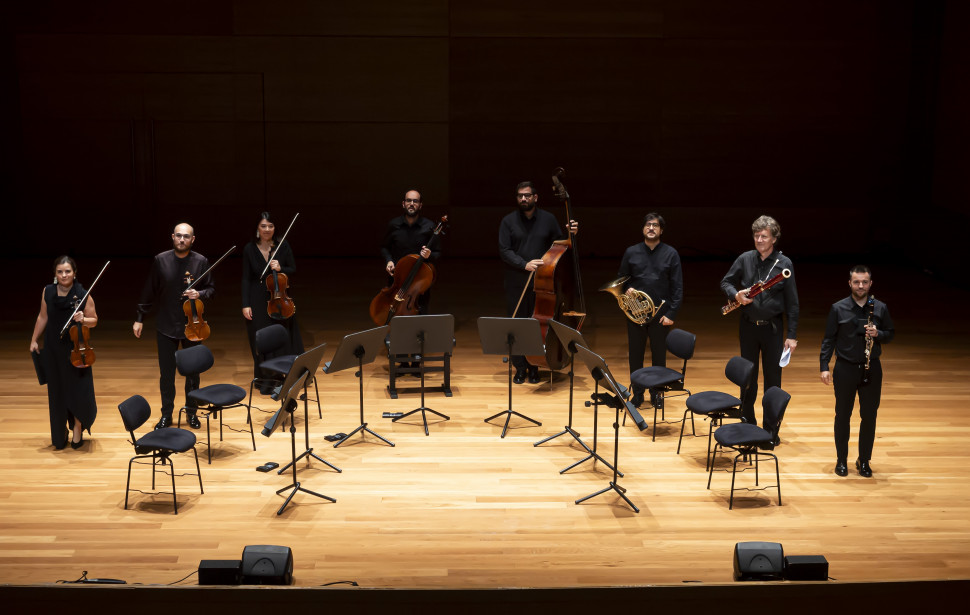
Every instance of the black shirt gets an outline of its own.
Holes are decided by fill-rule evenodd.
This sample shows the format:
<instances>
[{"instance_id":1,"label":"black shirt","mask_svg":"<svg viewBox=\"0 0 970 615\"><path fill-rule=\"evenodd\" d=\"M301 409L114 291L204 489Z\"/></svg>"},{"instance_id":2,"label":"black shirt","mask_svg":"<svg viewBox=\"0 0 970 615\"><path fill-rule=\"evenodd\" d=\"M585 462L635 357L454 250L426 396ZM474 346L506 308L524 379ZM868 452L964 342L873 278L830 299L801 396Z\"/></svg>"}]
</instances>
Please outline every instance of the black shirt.
<instances>
[{"instance_id":1,"label":"black shirt","mask_svg":"<svg viewBox=\"0 0 970 615\"><path fill-rule=\"evenodd\" d=\"M865 325L869 319L864 305L860 307L851 296L832 304L827 320L825 334L821 345L820 362L820 372L830 371L829 364L834 351L838 359L858 364L865 363ZM887 307L882 301L874 300L873 323L877 327L878 334L873 343L870 359L877 359L881 353L881 344L890 342L894 337L894 326Z\"/></svg>"},{"instance_id":2,"label":"black shirt","mask_svg":"<svg viewBox=\"0 0 970 615\"><path fill-rule=\"evenodd\" d=\"M683 294L683 281L680 257L676 250L667 244L661 242L654 249L650 249L644 241L627 248L621 262L618 277L630 276L630 280L625 283L623 289L633 288L647 293L656 306L660 305L661 300L665 300L670 308L666 316L671 320L676 320L676 314L682 302Z\"/></svg>"},{"instance_id":3,"label":"black shirt","mask_svg":"<svg viewBox=\"0 0 970 615\"><path fill-rule=\"evenodd\" d=\"M387 227L381 247L381 255L385 264L389 261L396 263L403 257L409 254L418 254L423 246L428 246L431 252L430 261L436 261L440 255L439 242L435 241L434 247L428 245L434 233L435 225L431 220L419 216L413 224L408 224L406 217L402 215L391 220Z\"/></svg>"},{"instance_id":4,"label":"black shirt","mask_svg":"<svg viewBox=\"0 0 970 615\"><path fill-rule=\"evenodd\" d=\"M185 298L181 295L188 286L185 282L186 272L196 279L209 268L209 261L202 255L191 250L185 258L178 258L173 249L156 255L152 265L150 275L144 285L137 309L136 322L143 322L144 316L157 307L156 327L159 332L168 337L175 339L185 338L184 332L186 319L183 309ZM194 288L198 291L202 300L207 301L214 296L214 282L211 273L200 280Z\"/></svg>"},{"instance_id":5,"label":"black shirt","mask_svg":"<svg viewBox=\"0 0 970 615\"><path fill-rule=\"evenodd\" d=\"M787 315L787 339L797 339L797 329L799 313L799 305L793 267L790 259L777 250L772 252L768 258L762 260L757 250L751 250L740 255L735 261L721 282L721 288L729 299L733 299L739 290L748 288L756 282L766 281L788 268L792 273L791 277L783 279L769 289L753 297L753 303L741 307L742 315L750 320L768 320Z\"/></svg>"},{"instance_id":6,"label":"black shirt","mask_svg":"<svg viewBox=\"0 0 970 615\"><path fill-rule=\"evenodd\" d=\"M499 250L501 259L506 265L506 269L524 273L526 264L530 261L542 257L554 241L564 238L564 232L553 214L536 207L532 219L527 218L521 210L514 211L505 216L500 224L499 235Z\"/></svg>"}]
</instances>

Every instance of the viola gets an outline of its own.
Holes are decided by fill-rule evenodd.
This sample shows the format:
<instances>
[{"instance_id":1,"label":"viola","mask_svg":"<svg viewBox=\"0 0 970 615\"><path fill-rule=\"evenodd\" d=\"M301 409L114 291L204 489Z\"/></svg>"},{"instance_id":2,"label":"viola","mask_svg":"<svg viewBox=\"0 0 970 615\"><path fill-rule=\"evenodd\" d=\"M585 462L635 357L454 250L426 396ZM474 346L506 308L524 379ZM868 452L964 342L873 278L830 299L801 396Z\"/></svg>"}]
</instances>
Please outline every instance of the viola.
<instances>
[{"instance_id":1,"label":"viola","mask_svg":"<svg viewBox=\"0 0 970 615\"><path fill-rule=\"evenodd\" d=\"M396 315L413 315L419 313L418 299L432 286L436 279L436 269L419 254L412 254L403 256L396 265L392 283L380 291L371 302L369 312L374 324L385 325ZM444 225L448 223L448 216L443 216L434 230L431 238L428 242L429 249L442 233Z\"/></svg>"},{"instance_id":2,"label":"viola","mask_svg":"<svg viewBox=\"0 0 970 615\"><path fill-rule=\"evenodd\" d=\"M183 304L183 311L186 317L186 323L184 333L186 338L191 341L201 342L208 338L211 332L208 324L204 319L204 303L198 299L187 299ZM233 246L197 278L193 279L190 272L186 270L184 280L186 287L183 294L193 288L201 279L207 275L237 247Z\"/></svg>"},{"instance_id":3,"label":"viola","mask_svg":"<svg viewBox=\"0 0 970 615\"><path fill-rule=\"evenodd\" d=\"M275 320L284 320L294 315L296 309L295 304L291 298L287 295L288 281L288 276L284 273L273 271L271 275L267 276L265 280L266 286L270 294L270 298L267 304L267 312L270 317Z\"/></svg>"},{"instance_id":4,"label":"viola","mask_svg":"<svg viewBox=\"0 0 970 615\"><path fill-rule=\"evenodd\" d=\"M540 322L541 333L545 342L546 352L544 356L526 356L527 362L536 365L543 365L556 372L569 366L571 357L556 336L547 337L549 320L555 320L580 331L586 314L575 234L571 231L568 239L555 241L542 257L543 265L536 269L534 278L535 304L533 317ZM555 192L565 207L567 221L572 220L568 193L559 178L564 172L562 168L557 168L552 178Z\"/></svg>"},{"instance_id":5,"label":"viola","mask_svg":"<svg viewBox=\"0 0 970 615\"><path fill-rule=\"evenodd\" d=\"M110 263L107 261L83 297L79 300L75 294L73 298L74 310L65 323L60 333L61 338L70 327L69 335L73 345L70 358L72 365L79 368L90 367L96 360L94 351L90 344L90 328L77 321L73 321L74 317L84 304Z\"/></svg>"},{"instance_id":6,"label":"viola","mask_svg":"<svg viewBox=\"0 0 970 615\"><path fill-rule=\"evenodd\" d=\"M70 359L73 366L79 368L86 368L92 366L96 359L94 350L90 345L90 328L84 325L79 321L74 321L70 329L70 338L73 344ZM75 309L76 314L82 302L74 295Z\"/></svg>"},{"instance_id":7,"label":"viola","mask_svg":"<svg viewBox=\"0 0 970 615\"><path fill-rule=\"evenodd\" d=\"M285 293L288 286L288 275L273 270L271 275L265 278L265 283L270 295L267 304L267 313L273 320L284 320L291 317L295 312L295 302ZM261 280L270 268L270 263L275 259L276 255L299 216L299 211L295 215L287 229L270 255L266 265L260 275Z\"/></svg>"},{"instance_id":8,"label":"viola","mask_svg":"<svg viewBox=\"0 0 970 615\"><path fill-rule=\"evenodd\" d=\"M183 302L183 311L187 320L184 332L186 338L191 341L199 342L203 341L209 337L211 332L208 324L204 318L204 305L202 301L198 299L194 300L190 299Z\"/></svg>"}]
</instances>

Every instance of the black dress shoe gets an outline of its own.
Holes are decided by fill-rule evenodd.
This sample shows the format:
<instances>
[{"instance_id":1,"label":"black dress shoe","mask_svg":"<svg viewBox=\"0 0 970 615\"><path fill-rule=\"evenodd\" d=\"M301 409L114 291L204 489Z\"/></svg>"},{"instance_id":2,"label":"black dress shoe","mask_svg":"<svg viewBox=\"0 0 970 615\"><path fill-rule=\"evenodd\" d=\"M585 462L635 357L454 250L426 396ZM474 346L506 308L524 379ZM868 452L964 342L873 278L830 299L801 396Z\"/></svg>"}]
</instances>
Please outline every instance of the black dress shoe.
<instances>
[{"instance_id":1,"label":"black dress shoe","mask_svg":"<svg viewBox=\"0 0 970 615\"><path fill-rule=\"evenodd\" d=\"M171 426L172 422L171 416L162 416L159 420L157 424L155 425L155 429L167 428Z\"/></svg>"},{"instance_id":2,"label":"black dress shoe","mask_svg":"<svg viewBox=\"0 0 970 615\"><path fill-rule=\"evenodd\" d=\"M631 403L638 408L643 404L644 399L644 395L641 391L640 393L635 393L631 399Z\"/></svg>"},{"instance_id":3,"label":"black dress shoe","mask_svg":"<svg viewBox=\"0 0 970 615\"><path fill-rule=\"evenodd\" d=\"M526 376L526 369L517 369L512 381L516 384L521 384L525 382Z\"/></svg>"},{"instance_id":4,"label":"black dress shoe","mask_svg":"<svg viewBox=\"0 0 970 615\"><path fill-rule=\"evenodd\" d=\"M847 476L848 472L847 464L845 460L837 460L837 462L834 471L835 474L842 477Z\"/></svg>"},{"instance_id":5,"label":"black dress shoe","mask_svg":"<svg viewBox=\"0 0 970 615\"><path fill-rule=\"evenodd\" d=\"M80 449L84 442L83 437L83 431L81 431L80 434L80 440L77 442L71 441L71 448L75 450Z\"/></svg>"},{"instance_id":6,"label":"black dress shoe","mask_svg":"<svg viewBox=\"0 0 970 615\"><path fill-rule=\"evenodd\" d=\"M780 440L780 436L776 434L772 439L772 442L774 446L779 446L781 441Z\"/></svg>"},{"instance_id":7,"label":"black dress shoe","mask_svg":"<svg viewBox=\"0 0 970 615\"><path fill-rule=\"evenodd\" d=\"M201 423L196 413L192 412L192 413L187 412L186 415L188 425L194 429L201 429Z\"/></svg>"},{"instance_id":8,"label":"black dress shoe","mask_svg":"<svg viewBox=\"0 0 970 615\"><path fill-rule=\"evenodd\" d=\"M867 478L871 478L873 473L870 465L868 460L863 460L857 459L855 464L860 476Z\"/></svg>"},{"instance_id":9,"label":"black dress shoe","mask_svg":"<svg viewBox=\"0 0 970 615\"><path fill-rule=\"evenodd\" d=\"M651 406L658 409L662 408L662 400L663 398L661 394L653 391L651 391L650 396L651 402Z\"/></svg>"},{"instance_id":10,"label":"black dress shoe","mask_svg":"<svg viewBox=\"0 0 970 615\"><path fill-rule=\"evenodd\" d=\"M538 367L534 366L530 366L528 370L528 379L531 384L536 384L542 381L539 376Z\"/></svg>"}]
</instances>

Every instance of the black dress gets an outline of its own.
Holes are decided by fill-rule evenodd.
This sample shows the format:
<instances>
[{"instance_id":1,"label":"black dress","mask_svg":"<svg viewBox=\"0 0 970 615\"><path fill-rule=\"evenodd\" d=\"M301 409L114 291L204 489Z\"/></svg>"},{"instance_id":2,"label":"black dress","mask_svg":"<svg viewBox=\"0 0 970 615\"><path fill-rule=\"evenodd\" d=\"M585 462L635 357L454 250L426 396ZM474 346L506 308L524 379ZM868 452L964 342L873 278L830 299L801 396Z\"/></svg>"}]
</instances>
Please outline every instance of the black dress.
<instances>
[{"instance_id":1,"label":"black dress","mask_svg":"<svg viewBox=\"0 0 970 615\"><path fill-rule=\"evenodd\" d=\"M76 282L67 296L58 297L56 283L46 286L44 296L48 318L44 336L44 365L47 377L51 436L52 445L59 448L65 444L66 428L73 427L76 418L80 421L83 429L90 430L97 414L92 368L76 368L69 362L73 345L67 331L62 339L59 333L74 311L74 298L82 298L86 291Z\"/></svg>"},{"instance_id":2,"label":"black dress","mask_svg":"<svg viewBox=\"0 0 970 615\"><path fill-rule=\"evenodd\" d=\"M303 354L304 347L295 315L283 320L274 320L268 314L266 308L270 295L265 285L265 279L259 277L268 262L254 242L248 242L244 248L243 253L242 308L250 307L252 311L252 320L246 320L246 324L250 347L254 362L254 377L260 377L257 367L258 363L278 354ZM281 324L288 330L290 343L289 347L276 354L257 356L255 340L256 331L274 324ZM274 258L280 262L281 272L290 277L296 270L294 256L288 242L284 242Z\"/></svg>"}]
</instances>

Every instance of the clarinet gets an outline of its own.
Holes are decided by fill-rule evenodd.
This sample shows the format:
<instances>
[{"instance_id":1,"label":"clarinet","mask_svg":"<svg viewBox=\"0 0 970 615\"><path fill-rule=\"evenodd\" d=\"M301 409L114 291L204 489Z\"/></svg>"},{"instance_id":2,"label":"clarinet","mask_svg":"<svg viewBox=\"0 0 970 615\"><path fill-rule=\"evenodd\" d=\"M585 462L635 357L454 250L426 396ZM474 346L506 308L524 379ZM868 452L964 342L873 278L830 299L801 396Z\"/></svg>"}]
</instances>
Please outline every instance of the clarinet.
<instances>
[{"instance_id":1,"label":"clarinet","mask_svg":"<svg viewBox=\"0 0 970 615\"><path fill-rule=\"evenodd\" d=\"M866 337L865 358L863 378L862 380L863 384L868 384L869 380L870 362L873 345L875 338L869 336L866 332ZM866 329L873 325L874 304L875 298L870 293L865 308L867 315L867 320Z\"/></svg>"}]
</instances>

